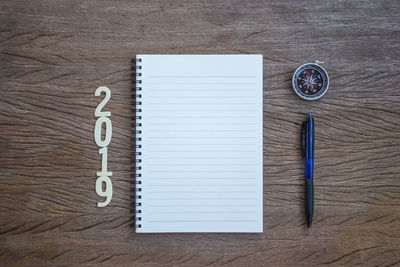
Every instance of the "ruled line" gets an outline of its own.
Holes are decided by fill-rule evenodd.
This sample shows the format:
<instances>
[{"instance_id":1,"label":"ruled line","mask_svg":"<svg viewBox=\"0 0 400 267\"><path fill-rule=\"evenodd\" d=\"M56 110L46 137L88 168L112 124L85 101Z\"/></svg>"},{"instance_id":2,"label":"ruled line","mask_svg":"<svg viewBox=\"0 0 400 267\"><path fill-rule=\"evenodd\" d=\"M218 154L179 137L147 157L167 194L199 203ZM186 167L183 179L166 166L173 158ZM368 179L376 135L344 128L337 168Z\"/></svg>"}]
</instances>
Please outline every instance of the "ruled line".
<instances>
[{"instance_id":1,"label":"ruled line","mask_svg":"<svg viewBox=\"0 0 400 267\"><path fill-rule=\"evenodd\" d=\"M251 152L256 152L256 150L214 150L204 149L200 150L196 149L198 150L149 150L149 152L185 152L200 152L217 153L236 152L240 152L244 153Z\"/></svg>"},{"instance_id":2,"label":"ruled line","mask_svg":"<svg viewBox=\"0 0 400 267\"><path fill-rule=\"evenodd\" d=\"M145 77L154 78L254 78L257 76L253 76L243 75L245 76L239 75L150 75Z\"/></svg>"},{"instance_id":3,"label":"ruled line","mask_svg":"<svg viewBox=\"0 0 400 267\"><path fill-rule=\"evenodd\" d=\"M183 222L187 223L191 222L193 223L206 222L256 222L256 220L149 220L145 222L156 223L169 223L167 222L176 223Z\"/></svg>"},{"instance_id":4,"label":"ruled line","mask_svg":"<svg viewBox=\"0 0 400 267\"><path fill-rule=\"evenodd\" d=\"M255 92L257 91L240 88L221 89L191 89L187 88L179 89L171 89L157 88L153 88L148 91L150 92L226 92L230 93L234 92L239 91L247 93L257 93Z\"/></svg>"},{"instance_id":5,"label":"ruled line","mask_svg":"<svg viewBox=\"0 0 400 267\"><path fill-rule=\"evenodd\" d=\"M150 214L255 214L258 212L252 211L193 211L195 212L187 211L159 211L157 212L147 212Z\"/></svg>"},{"instance_id":6,"label":"ruled line","mask_svg":"<svg viewBox=\"0 0 400 267\"><path fill-rule=\"evenodd\" d=\"M228 185L226 183L222 184L215 184L211 183L209 184L151 184L152 186L157 187L190 187L194 186L205 187L226 186ZM236 187L244 187L249 186L247 187L256 186L253 184L229 184L229 186Z\"/></svg>"},{"instance_id":7,"label":"ruled line","mask_svg":"<svg viewBox=\"0 0 400 267\"><path fill-rule=\"evenodd\" d=\"M204 163L190 163L192 164L186 163L153 163L151 164L147 164L150 166L183 166L181 165L188 166L204 166ZM208 163L205 165L210 166L236 166L239 164L235 163ZM256 166L256 164L240 164L240 166Z\"/></svg>"},{"instance_id":8,"label":"ruled line","mask_svg":"<svg viewBox=\"0 0 400 267\"><path fill-rule=\"evenodd\" d=\"M172 204L168 204L164 205L147 205L150 207L255 207L255 205L253 204L209 204L211 205L204 204L200 205L186 204L176 204L178 205Z\"/></svg>"},{"instance_id":9,"label":"ruled line","mask_svg":"<svg viewBox=\"0 0 400 267\"><path fill-rule=\"evenodd\" d=\"M186 103L180 102L149 102L149 105L163 105L161 104L170 105L200 105L204 106L211 105L220 105L218 106L225 105L253 105L256 103L252 102L244 102L230 103L232 102L222 103L218 102L214 103L205 102L199 103L196 102L192 103L184 102Z\"/></svg>"},{"instance_id":10,"label":"ruled line","mask_svg":"<svg viewBox=\"0 0 400 267\"><path fill-rule=\"evenodd\" d=\"M173 178L150 178L149 180L159 181L172 180L189 180L187 181L193 180L197 181L198 180L202 180L200 181L207 180L212 180L216 181L221 180L241 180L245 181L250 180L256 180L256 178L244 178L226 177L220 177L208 178L210 177L205 178L201 177L195 178L180 178L177 177Z\"/></svg>"},{"instance_id":11,"label":"ruled line","mask_svg":"<svg viewBox=\"0 0 400 267\"><path fill-rule=\"evenodd\" d=\"M256 157L228 157L222 156L224 157L168 157L168 159L239 159L243 160L250 159L256 159ZM161 159L165 160L167 158L163 157L149 157L146 159Z\"/></svg>"},{"instance_id":12,"label":"ruled line","mask_svg":"<svg viewBox=\"0 0 400 267\"><path fill-rule=\"evenodd\" d=\"M257 123L217 123L219 122L213 123L207 122L203 123L197 122L197 123L179 122L173 122L157 123L153 122L155 123L149 123L152 125L188 125L254 125Z\"/></svg>"},{"instance_id":13,"label":"ruled line","mask_svg":"<svg viewBox=\"0 0 400 267\"><path fill-rule=\"evenodd\" d=\"M238 137L232 136L225 136L207 137L202 136L198 137L192 136L163 136L165 137L157 136L149 136L149 139L195 139L199 140L204 139L254 139L257 137L250 137L236 136Z\"/></svg>"},{"instance_id":14,"label":"ruled line","mask_svg":"<svg viewBox=\"0 0 400 267\"><path fill-rule=\"evenodd\" d=\"M200 110L188 109L149 109L149 112L155 111L159 111L164 112L168 111L168 112L172 111L176 112L175 111L179 112L184 111L190 111L197 112ZM222 111L231 112L238 111L236 112L251 111L256 111L253 109L219 109L207 109L207 111ZM201 111L203 111L202 109Z\"/></svg>"},{"instance_id":15,"label":"ruled line","mask_svg":"<svg viewBox=\"0 0 400 267\"><path fill-rule=\"evenodd\" d=\"M200 200L222 200L220 201L227 200L256 200L256 198L242 198L238 197L234 198L227 198L221 197L215 198L205 197L199 198L201 197L197 197L191 196L193 197L185 198L149 198L149 200L191 200L195 201Z\"/></svg>"},{"instance_id":16,"label":"ruled line","mask_svg":"<svg viewBox=\"0 0 400 267\"><path fill-rule=\"evenodd\" d=\"M195 96L196 99L203 98L210 99L210 97L214 99L217 98L230 99L241 98L255 98L258 96L210 96L206 95L208 96ZM169 99L167 98L176 99L193 99L193 97L192 95L188 96L179 96L161 95L149 95L154 99L158 98Z\"/></svg>"},{"instance_id":17,"label":"ruled line","mask_svg":"<svg viewBox=\"0 0 400 267\"><path fill-rule=\"evenodd\" d=\"M192 172L194 171L200 173L256 173L256 171L248 170L244 171L240 170L213 170L209 171L199 170L151 170L147 172L154 173L183 173Z\"/></svg>"},{"instance_id":18,"label":"ruled line","mask_svg":"<svg viewBox=\"0 0 400 267\"><path fill-rule=\"evenodd\" d=\"M186 130L172 129L174 130L168 129L161 129L156 132L213 132L211 133L218 132L256 132L256 130L250 130L232 129L228 129L230 130L224 129L217 129L209 131L195 130Z\"/></svg>"},{"instance_id":19,"label":"ruled line","mask_svg":"<svg viewBox=\"0 0 400 267\"><path fill-rule=\"evenodd\" d=\"M251 119L258 118L255 116L200 116L202 115L196 116L168 116L170 115L164 116L154 116L152 115L148 117L156 119L159 118L167 118L171 119L178 118L198 118L203 119L201 118L208 119L217 119L221 118L228 119L241 119L239 118Z\"/></svg>"},{"instance_id":20,"label":"ruled line","mask_svg":"<svg viewBox=\"0 0 400 267\"><path fill-rule=\"evenodd\" d=\"M192 193L190 194L196 193L203 194L206 192L207 194L214 193L219 193L217 194L226 193L256 193L256 191L209 191L211 190L203 191L173 191L167 190L169 191L149 191L150 194L154 194L154 193L158 194L173 193Z\"/></svg>"},{"instance_id":21,"label":"ruled line","mask_svg":"<svg viewBox=\"0 0 400 267\"><path fill-rule=\"evenodd\" d=\"M248 146L257 145L254 143L245 144L229 143L185 143L187 144L181 143L167 143L169 144L161 143L150 143L149 146L201 146L205 145L220 146L225 146L223 145L232 146Z\"/></svg>"},{"instance_id":22,"label":"ruled line","mask_svg":"<svg viewBox=\"0 0 400 267\"><path fill-rule=\"evenodd\" d=\"M257 83L255 82L148 82L148 84L151 84L156 85L154 84L163 85L176 85L181 84L194 85L233 85L254 85Z\"/></svg>"}]
</instances>

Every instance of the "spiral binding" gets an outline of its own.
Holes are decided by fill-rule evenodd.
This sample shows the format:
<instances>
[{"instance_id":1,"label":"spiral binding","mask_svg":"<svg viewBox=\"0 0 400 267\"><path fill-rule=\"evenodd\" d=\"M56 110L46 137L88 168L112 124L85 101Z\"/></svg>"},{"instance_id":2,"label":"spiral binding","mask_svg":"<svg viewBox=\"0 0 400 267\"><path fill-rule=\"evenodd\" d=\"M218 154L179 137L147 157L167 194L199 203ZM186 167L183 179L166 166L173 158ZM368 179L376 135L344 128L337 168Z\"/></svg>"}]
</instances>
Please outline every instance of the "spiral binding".
<instances>
[{"instance_id":1,"label":"spiral binding","mask_svg":"<svg viewBox=\"0 0 400 267\"><path fill-rule=\"evenodd\" d=\"M142 96L141 94L142 90L141 86L142 82L141 78L142 74L141 72L142 68L141 62L142 62L141 58L135 57L137 58L132 60L132 85L135 87L131 89L135 90L134 96L135 100L134 104L135 108L135 115L134 119L135 123L135 167L134 171L135 181L135 228L142 228L141 220L142 222L142 212L141 208L142 204L141 199L142 201L142 168L141 164L142 160L142 129L141 131L142 123L142 104L141 100Z\"/></svg>"}]
</instances>

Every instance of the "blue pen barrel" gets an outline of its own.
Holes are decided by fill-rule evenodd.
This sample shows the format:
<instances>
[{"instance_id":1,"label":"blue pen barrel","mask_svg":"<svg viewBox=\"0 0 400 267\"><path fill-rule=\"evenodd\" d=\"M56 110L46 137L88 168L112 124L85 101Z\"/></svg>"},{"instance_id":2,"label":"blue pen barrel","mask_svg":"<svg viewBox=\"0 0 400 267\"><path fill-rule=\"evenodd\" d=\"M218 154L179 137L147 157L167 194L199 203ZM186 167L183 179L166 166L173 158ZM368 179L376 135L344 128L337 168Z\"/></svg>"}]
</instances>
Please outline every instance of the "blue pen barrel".
<instances>
[{"instance_id":1,"label":"blue pen barrel","mask_svg":"<svg viewBox=\"0 0 400 267\"><path fill-rule=\"evenodd\" d=\"M307 224L308 228L311 228L313 215L314 205L314 194L313 177L314 163L314 159L312 158L308 158L306 159L305 168L305 211Z\"/></svg>"},{"instance_id":2,"label":"blue pen barrel","mask_svg":"<svg viewBox=\"0 0 400 267\"><path fill-rule=\"evenodd\" d=\"M312 181L313 177L314 163L314 159L312 158L308 158L306 159L305 170L305 176L307 179L311 179Z\"/></svg>"}]
</instances>

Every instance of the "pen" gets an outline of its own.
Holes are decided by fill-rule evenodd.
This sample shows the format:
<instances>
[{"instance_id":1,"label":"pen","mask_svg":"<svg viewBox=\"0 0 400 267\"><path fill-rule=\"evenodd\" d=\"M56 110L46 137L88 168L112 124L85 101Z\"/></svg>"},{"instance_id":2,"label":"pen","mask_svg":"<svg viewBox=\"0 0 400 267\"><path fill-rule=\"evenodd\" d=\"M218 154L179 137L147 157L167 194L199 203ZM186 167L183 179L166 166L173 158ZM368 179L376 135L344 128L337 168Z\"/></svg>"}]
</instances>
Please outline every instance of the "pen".
<instances>
[{"instance_id":1,"label":"pen","mask_svg":"<svg viewBox=\"0 0 400 267\"><path fill-rule=\"evenodd\" d=\"M313 182L314 160L314 120L311 113L309 113L307 119L303 122L302 126L301 141L301 146L303 158L305 158L305 212L308 229L310 230L312 223L313 214L314 210L314 189Z\"/></svg>"}]
</instances>

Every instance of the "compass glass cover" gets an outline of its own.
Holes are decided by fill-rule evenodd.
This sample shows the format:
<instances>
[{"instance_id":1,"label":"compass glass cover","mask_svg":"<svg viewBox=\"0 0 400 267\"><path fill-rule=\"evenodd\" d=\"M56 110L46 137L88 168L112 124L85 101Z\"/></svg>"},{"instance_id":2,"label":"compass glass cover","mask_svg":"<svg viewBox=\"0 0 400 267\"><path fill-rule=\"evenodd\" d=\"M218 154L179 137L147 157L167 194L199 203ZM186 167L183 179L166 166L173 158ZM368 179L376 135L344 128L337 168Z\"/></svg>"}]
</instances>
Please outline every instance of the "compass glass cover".
<instances>
[{"instance_id":1,"label":"compass glass cover","mask_svg":"<svg viewBox=\"0 0 400 267\"><path fill-rule=\"evenodd\" d=\"M300 67L295 73L293 79L293 85L294 89L298 95L304 98L309 99L316 99L320 97L324 94L327 89L328 85L328 78L327 74L325 70L319 66L315 64L307 64Z\"/></svg>"}]
</instances>

